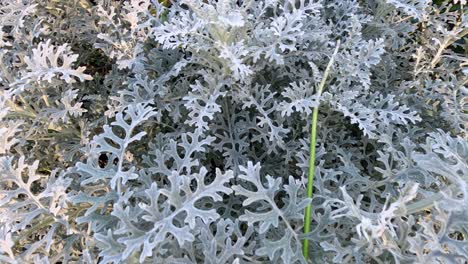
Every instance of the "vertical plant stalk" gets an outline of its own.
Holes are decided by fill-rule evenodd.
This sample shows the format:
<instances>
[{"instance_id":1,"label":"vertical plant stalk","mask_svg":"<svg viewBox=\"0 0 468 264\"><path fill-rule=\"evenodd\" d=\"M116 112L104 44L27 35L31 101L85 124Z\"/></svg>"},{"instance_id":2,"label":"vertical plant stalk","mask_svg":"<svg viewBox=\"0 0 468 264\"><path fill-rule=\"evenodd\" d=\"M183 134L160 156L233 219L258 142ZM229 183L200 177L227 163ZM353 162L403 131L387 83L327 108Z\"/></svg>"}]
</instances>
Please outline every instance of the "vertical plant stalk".
<instances>
[{"instance_id":1,"label":"vertical plant stalk","mask_svg":"<svg viewBox=\"0 0 468 264\"><path fill-rule=\"evenodd\" d=\"M318 105L314 108L312 116L311 126L310 143L310 156L308 177L307 190L307 198L312 198L313 192L313 184L315 167L316 149L316 140L317 128L318 114L320 103L320 97L322 93L328 76L339 48L340 44L340 40L338 40L333 54L325 70L324 74L320 83L317 89L317 95ZM311 203L305 208L304 225L304 234L310 233L311 215ZM304 257L307 261L309 257L309 240L305 239L303 242L303 253Z\"/></svg>"}]
</instances>

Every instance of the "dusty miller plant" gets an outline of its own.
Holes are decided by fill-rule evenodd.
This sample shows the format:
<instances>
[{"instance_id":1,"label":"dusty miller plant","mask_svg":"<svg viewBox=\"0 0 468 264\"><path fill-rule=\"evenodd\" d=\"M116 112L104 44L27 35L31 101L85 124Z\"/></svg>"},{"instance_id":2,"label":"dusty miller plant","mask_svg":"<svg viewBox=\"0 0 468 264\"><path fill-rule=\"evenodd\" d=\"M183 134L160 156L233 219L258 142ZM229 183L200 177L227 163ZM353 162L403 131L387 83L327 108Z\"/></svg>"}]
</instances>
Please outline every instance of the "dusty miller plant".
<instances>
[{"instance_id":1,"label":"dusty miller plant","mask_svg":"<svg viewBox=\"0 0 468 264\"><path fill-rule=\"evenodd\" d=\"M155 0L0 0L0 263L404 263L464 263L468 257L468 213L467 72L467 18L464 0L442 5L425 0L218 0L188 0L159 2ZM319 103L316 164L313 198L306 198L310 116ZM341 43L321 96L316 91L337 42ZM303 234L304 207L312 205L311 233ZM302 256L302 240L310 240L309 261Z\"/></svg>"}]
</instances>

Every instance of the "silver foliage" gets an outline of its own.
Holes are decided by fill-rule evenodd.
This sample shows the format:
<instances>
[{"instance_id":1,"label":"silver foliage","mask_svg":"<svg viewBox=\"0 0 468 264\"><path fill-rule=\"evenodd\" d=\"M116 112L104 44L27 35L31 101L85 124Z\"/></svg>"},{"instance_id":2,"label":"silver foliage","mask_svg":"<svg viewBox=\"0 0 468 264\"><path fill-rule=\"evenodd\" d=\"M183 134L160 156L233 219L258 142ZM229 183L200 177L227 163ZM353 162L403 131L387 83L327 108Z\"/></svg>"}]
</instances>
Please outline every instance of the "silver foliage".
<instances>
[{"instance_id":1,"label":"silver foliage","mask_svg":"<svg viewBox=\"0 0 468 264\"><path fill-rule=\"evenodd\" d=\"M100 0L17 0L0 2L0 263L306 263L465 263L468 258L468 190L466 1L439 4L424 0L226 0L122 1ZM319 105L316 166L313 199L306 198L305 190L309 159L309 132L312 111ZM338 40L342 42L321 97L316 91ZM311 233L303 234L304 209L310 203L312 207ZM309 238L311 260L304 260L301 242Z\"/></svg>"}]
</instances>

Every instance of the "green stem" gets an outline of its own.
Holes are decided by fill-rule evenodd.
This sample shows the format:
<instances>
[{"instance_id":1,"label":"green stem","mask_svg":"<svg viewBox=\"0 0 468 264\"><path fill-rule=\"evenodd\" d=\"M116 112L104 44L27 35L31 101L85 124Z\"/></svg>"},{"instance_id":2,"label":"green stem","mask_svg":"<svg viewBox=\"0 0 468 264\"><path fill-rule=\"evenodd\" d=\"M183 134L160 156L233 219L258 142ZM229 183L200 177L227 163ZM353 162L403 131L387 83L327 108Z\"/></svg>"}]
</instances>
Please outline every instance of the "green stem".
<instances>
[{"instance_id":1,"label":"green stem","mask_svg":"<svg viewBox=\"0 0 468 264\"><path fill-rule=\"evenodd\" d=\"M312 116L311 126L310 145L310 154L309 167L307 189L307 197L312 199L313 193L313 184L315 167L316 149L316 141L317 127L319 106L320 102L319 101L328 76L332 65L339 48L340 44L340 40L338 40L336 44L335 50L327 66L322 79L318 87L317 91L317 95L318 105L314 108ZM310 232L311 218L311 203L305 208L304 227L304 233L306 234ZM305 239L303 242L303 253L304 257L307 261L309 257L309 240Z\"/></svg>"}]
</instances>

